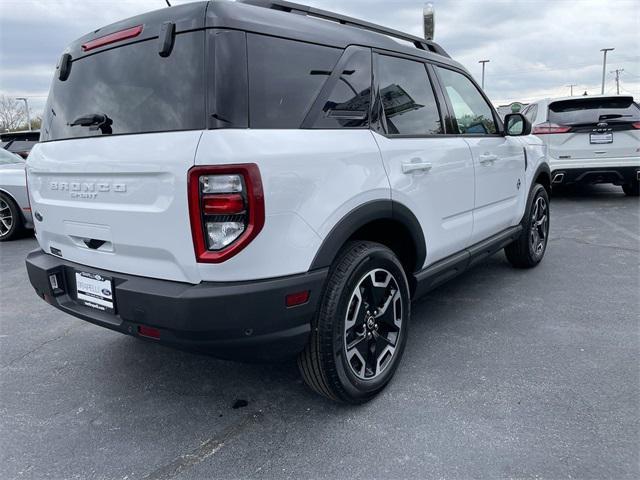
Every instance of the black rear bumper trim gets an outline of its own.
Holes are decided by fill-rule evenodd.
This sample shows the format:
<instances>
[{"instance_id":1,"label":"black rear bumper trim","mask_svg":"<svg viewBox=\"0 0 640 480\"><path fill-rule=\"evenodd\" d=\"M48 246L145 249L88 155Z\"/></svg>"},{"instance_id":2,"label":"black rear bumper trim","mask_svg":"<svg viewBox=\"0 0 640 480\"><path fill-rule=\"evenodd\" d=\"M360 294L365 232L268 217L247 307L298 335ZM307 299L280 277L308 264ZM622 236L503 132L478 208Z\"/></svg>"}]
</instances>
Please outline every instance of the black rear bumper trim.
<instances>
[{"instance_id":1,"label":"black rear bumper trim","mask_svg":"<svg viewBox=\"0 0 640 480\"><path fill-rule=\"evenodd\" d=\"M265 280L246 282L205 282L195 285L122 274L93 268L73 263L36 249L27 256L26 263L29 278L38 295L58 309L89 322L123 333L138 336L138 326L143 325L160 330L160 340L155 342L178 348L203 352L220 358L251 361L276 360L296 355L304 348L310 331L311 322L321 295L328 268L302 274ZM75 274L77 270L90 272L113 278L116 314L108 314L88 307L78 301L75 294ZM308 303L287 309L285 295L310 290ZM49 275L57 273L61 288L53 292L49 282Z\"/></svg>"}]
</instances>

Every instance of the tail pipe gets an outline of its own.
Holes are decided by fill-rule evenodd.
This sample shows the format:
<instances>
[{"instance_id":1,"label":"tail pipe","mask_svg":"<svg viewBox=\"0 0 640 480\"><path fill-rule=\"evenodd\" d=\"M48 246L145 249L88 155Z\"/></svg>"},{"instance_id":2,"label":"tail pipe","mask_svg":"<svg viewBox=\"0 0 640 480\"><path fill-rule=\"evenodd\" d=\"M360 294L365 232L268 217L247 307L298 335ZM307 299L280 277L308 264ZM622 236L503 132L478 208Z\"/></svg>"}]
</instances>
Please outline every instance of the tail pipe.
<instances>
[{"instance_id":1,"label":"tail pipe","mask_svg":"<svg viewBox=\"0 0 640 480\"><path fill-rule=\"evenodd\" d=\"M562 184L564 180L565 174L563 173L559 173L555 174L552 180L552 184Z\"/></svg>"}]
</instances>

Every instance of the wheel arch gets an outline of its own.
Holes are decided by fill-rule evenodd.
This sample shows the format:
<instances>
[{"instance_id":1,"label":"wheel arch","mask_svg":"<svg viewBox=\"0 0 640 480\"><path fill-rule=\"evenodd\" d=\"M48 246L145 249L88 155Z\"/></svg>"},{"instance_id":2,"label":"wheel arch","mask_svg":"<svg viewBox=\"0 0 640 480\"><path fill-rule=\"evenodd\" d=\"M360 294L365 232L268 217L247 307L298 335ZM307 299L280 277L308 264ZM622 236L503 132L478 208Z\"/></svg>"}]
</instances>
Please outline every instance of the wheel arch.
<instances>
[{"instance_id":1,"label":"wheel arch","mask_svg":"<svg viewBox=\"0 0 640 480\"><path fill-rule=\"evenodd\" d=\"M542 163L537 169L533 176L533 182L531 188L537 183L541 184L546 190L548 195L551 195L551 171L549 165L546 163Z\"/></svg>"},{"instance_id":2,"label":"wheel arch","mask_svg":"<svg viewBox=\"0 0 640 480\"><path fill-rule=\"evenodd\" d=\"M426 257L426 244L425 237L419 222L411 210L401 203L390 200L375 200L364 204L352 210L335 225L323 241L311 265L311 270L328 267L332 264L342 247L350 240L366 240L379 242L387 246L397 255L404 267L408 276L423 267Z\"/></svg>"}]
</instances>

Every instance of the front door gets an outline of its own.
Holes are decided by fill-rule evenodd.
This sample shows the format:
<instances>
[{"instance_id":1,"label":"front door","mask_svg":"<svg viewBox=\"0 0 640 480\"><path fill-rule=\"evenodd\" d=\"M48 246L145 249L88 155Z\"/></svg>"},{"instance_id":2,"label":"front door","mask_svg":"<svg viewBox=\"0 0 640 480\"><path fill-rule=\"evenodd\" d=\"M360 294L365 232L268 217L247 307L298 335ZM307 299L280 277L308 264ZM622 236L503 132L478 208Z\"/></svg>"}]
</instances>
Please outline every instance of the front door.
<instances>
[{"instance_id":1,"label":"front door","mask_svg":"<svg viewBox=\"0 0 640 480\"><path fill-rule=\"evenodd\" d=\"M525 155L523 147L518 139L506 136L501 133L493 110L476 85L466 76L459 72L441 67L437 67L438 77L449 102L455 128L468 145L471 151L475 168L475 198L474 203L472 243L477 243L517 223L518 201L524 193L525 169Z\"/></svg>"}]
</instances>

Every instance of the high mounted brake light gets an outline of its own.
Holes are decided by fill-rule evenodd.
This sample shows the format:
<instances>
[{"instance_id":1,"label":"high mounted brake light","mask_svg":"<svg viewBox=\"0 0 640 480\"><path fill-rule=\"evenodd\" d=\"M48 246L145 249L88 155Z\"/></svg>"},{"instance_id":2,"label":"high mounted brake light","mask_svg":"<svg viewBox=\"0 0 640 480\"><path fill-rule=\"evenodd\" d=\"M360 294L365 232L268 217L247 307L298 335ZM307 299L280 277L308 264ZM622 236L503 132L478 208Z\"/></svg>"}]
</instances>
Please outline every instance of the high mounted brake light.
<instances>
[{"instance_id":1,"label":"high mounted brake light","mask_svg":"<svg viewBox=\"0 0 640 480\"><path fill-rule=\"evenodd\" d=\"M112 33L102 37L89 41L81 46L82 50L85 52L107 45L131 38L137 37L143 30L143 25L140 25Z\"/></svg>"},{"instance_id":2,"label":"high mounted brake light","mask_svg":"<svg viewBox=\"0 0 640 480\"><path fill-rule=\"evenodd\" d=\"M559 125L554 123L546 122L535 126L532 130L532 134L536 135L547 134L557 134L566 133L572 130L570 126Z\"/></svg>"},{"instance_id":3,"label":"high mounted brake light","mask_svg":"<svg viewBox=\"0 0 640 480\"><path fill-rule=\"evenodd\" d=\"M192 168L189 172L189 205L191 226L195 252L197 261L201 263L221 263L240 252L258 235L264 225L265 215L263 189L259 170L256 164L205 166Z\"/></svg>"}]
</instances>

